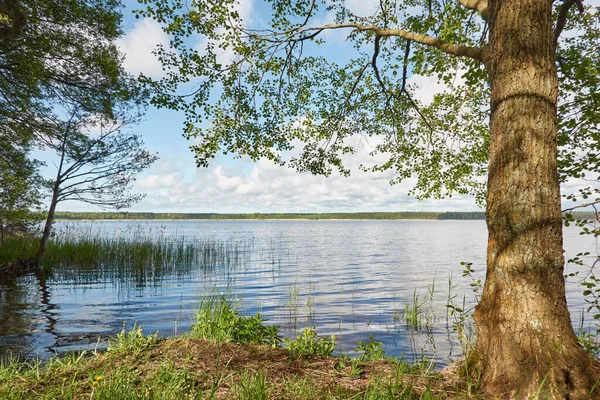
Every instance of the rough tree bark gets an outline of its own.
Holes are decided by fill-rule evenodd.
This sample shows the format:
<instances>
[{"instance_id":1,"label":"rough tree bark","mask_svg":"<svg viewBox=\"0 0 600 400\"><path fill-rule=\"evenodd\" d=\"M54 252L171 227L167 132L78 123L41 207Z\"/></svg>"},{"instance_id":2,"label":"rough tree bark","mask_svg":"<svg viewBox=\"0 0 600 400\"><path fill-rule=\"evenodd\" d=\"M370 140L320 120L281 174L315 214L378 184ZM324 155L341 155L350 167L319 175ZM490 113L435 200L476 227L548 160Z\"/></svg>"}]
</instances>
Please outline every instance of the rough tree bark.
<instances>
[{"instance_id":1,"label":"rough tree bark","mask_svg":"<svg viewBox=\"0 0 600 400\"><path fill-rule=\"evenodd\" d=\"M557 169L557 127L556 122L558 81L555 63L555 48L552 22L552 0L489 0L490 43L483 54L492 90L490 127L491 141L486 214L489 236L487 255L487 275L481 301L475 313L478 336L476 352L480 356L483 389L490 395L508 398L529 399L541 390L540 398L563 399L581 399L600 398L600 388L594 390L598 373L595 364L579 344L571 324L565 293L560 192Z\"/></svg>"}]
</instances>

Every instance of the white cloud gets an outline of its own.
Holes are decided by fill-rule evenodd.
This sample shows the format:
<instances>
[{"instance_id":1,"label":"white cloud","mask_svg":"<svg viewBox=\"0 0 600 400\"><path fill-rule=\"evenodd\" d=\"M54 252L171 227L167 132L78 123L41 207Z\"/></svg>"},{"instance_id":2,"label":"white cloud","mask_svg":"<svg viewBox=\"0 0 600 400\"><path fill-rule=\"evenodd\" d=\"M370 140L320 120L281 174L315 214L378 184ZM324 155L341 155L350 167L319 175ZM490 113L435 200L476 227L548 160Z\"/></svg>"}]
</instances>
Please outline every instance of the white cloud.
<instances>
[{"instance_id":1,"label":"white cloud","mask_svg":"<svg viewBox=\"0 0 600 400\"><path fill-rule=\"evenodd\" d=\"M414 98L418 100L423 104L428 105L432 102L435 95L444 91L450 88L449 86L439 80L434 76L413 75L408 78L407 82L409 86L415 86ZM465 79L462 77L465 71L456 71L456 76L453 83L454 87L465 84Z\"/></svg>"},{"instance_id":2,"label":"white cloud","mask_svg":"<svg viewBox=\"0 0 600 400\"><path fill-rule=\"evenodd\" d=\"M153 190L166 189L175 187L177 183L181 178L179 174L175 173L171 173L166 175L150 175L137 181L136 185L139 189L144 190Z\"/></svg>"},{"instance_id":3,"label":"white cloud","mask_svg":"<svg viewBox=\"0 0 600 400\"><path fill-rule=\"evenodd\" d=\"M352 13L356 15L365 17L366 16L370 16L374 15L377 11L379 7L379 0L346 0L345 5L348 10Z\"/></svg>"},{"instance_id":4,"label":"white cloud","mask_svg":"<svg viewBox=\"0 0 600 400\"><path fill-rule=\"evenodd\" d=\"M164 73L160 62L152 52L159 43L168 48L169 44L169 39L167 34L163 32L159 23L151 19L146 18L137 21L129 32L122 38L117 41L117 44L125 56L124 66L127 71L135 75L142 73L152 77L159 77Z\"/></svg>"},{"instance_id":5,"label":"white cloud","mask_svg":"<svg viewBox=\"0 0 600 400\"><path fill-rule=\"evenodd\" d=\"M241 0L233 6L238 13L241 19L245 24L251 21L254 8L253 0Z\"/></svg>"},{"instance_id":6,"label":"white cloud","mask_svg":"<svg viewBox=\"0 0 600 400\"><path fill-rule=\"evenodd\" d=\"M146 176L137 182L136 188L148 194L146 198L132 210L148 211L197 212L332 212L427 210L472 210L476 207L472 198L460 197L448 200L419 202L406 194L415 182L410 180L402 184L390 186L389 181L395 176L392 171L381 173L365 173L358 170L358 165L374 160L368 154L379 140L370 138L368 142L364 139L354 137L353 144L358 144L356 154L345 156L345 164L352 169L352 174L348 179L335 173L329 177L315 176L275 165L266 159L253 163L244 159L233 162L218 157L209 169L195 169L191 153L185 164L180 158L174 162L161 159Z\"/></svg>"}]
</instances>

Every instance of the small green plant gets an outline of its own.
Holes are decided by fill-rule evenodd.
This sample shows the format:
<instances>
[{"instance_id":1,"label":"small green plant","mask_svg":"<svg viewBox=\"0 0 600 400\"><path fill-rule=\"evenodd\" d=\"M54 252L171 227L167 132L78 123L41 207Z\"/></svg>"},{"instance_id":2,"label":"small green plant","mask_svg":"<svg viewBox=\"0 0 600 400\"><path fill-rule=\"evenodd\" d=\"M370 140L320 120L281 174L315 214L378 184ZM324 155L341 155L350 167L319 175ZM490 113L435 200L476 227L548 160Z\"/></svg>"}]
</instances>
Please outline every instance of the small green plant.
<instances>
[{"instance_id":1,"label":"small green plant","mask_svg":"<svg viewBox=\"0 0 600 400\"><path fill-rule=\"evenodd\" d=\"M121 352L129 354L136 355L151 347L156 346L161 340L158 336L158 332L150 335L144 335L141 327L136 322L128 332L126 329L126 322L124 322L122 330L117 335L115 339L109 339L107 351L110 352Z\"/></svg>"},{"instance_id":2,"label":"small green plant","mask_svg":"<svg viewBox=\"0 0 600 400\"><path fill-rule=\"evenodd\" d=\"M383 359L385 356L385 349L384 351L383 343L376 341L372 334L369 338L368 342L358 341L354 352L360 353L357 358L362 361L366 361Z\"/></svg>"},{"instance_id":3,"label":"small green plant","mask_svg":"<svg viewBox=\"0 0 600 400\"><path fill-rule=\"evenodd\" d=\"M463 296L462 305L458 307L454 302L454 297L449 297L449 302L446 306L450 316L454 317L454 321L452 325L453 329L457 334L458 340L460 342L463 354L466 360L470 359L475 349L475 341L476 341L473 317L474 307L467 307L467 301L466 296ZM471 279L470 287L472 288L474 305L479 303L481 296L481 292L483 285L480 279L475 279L474 274L474 270L471 262L460 262L464 268L462 276L467 277ZM466 376L470 376L472 371L465 371ZM468 367L469 362L465 362L465 366ZM449 282L449 288L451 288L451 282Z\"/></svg>"},{"instance_id":4,"label":"small green plant","mask_svg":"<svg viewBox=\"0 0 600 400\"><path fill-rule=\"evenodd\" d=\"M335 372L341 376L352 377L358 377L362 375L364 371L363 367L364 365L363 361L357 358L349 359L345 359L343 358L334 364L334 368Z\"/></svg>"},{"instance_id":5,"label":"small green plant","mask_svg":"<svg viewBox=\"0 0 600 400\"><path fill-rule=\"evenodd\" d=\"M62 372L71 370L77 368L88 355L86 351L80 352L70 352L65 354L61 356L50 359L46 365L46 369L49 371Z\"/></svg>"},{"instance_id":6,"label":"small green plant","mask_svg":"<svg viewBox=\"0 0 600 400\"><path fill-rule=\"evenodd\" d=\"M413 294L413 299L412 303L407 303L405 306L405 310L404 314L406 327L418 332L421 328L423 323L423 307L425 306L425 302L420 300L418 295L415 290Z\"/></svg>"},{"instance_id":7,"label":"small green plant","mask_svg":"<svg viewBox=\"0 0 600 400\"><path fill-rule=\"evenodd\" d=\"M589 356L595 359L600 351L600 344L598 341L598 334L594 334L583 330L581 330L577 336L580 343L586 352Z\"/></svg>"},{"instance_id":8,"label":"small green plant","mask_svg":"<svg viewBox=\"0 0 600 400\"><path fill-rule=\"evenodd\" d=\"M377 400L400 399L430 399L434 398L430 394L428 388L424 395L420 396L416 393L410 385L405 385L401 378L401 375L395 374L397 375L389 375L386 379L376 378L370 381L361 398L365 400Z\"/></svg>"},{"instance_id":9,"label":"small green plant","mask_svg":"<svg viewBox=\"0 0 600 400\"><path fill-rule=\"evenodd\" d=\"M20 361L17 357L13 356L9 356L6 360L0 360L0 382L7 382L20 376L24 371L28 369L29 365Z\"/></svg>"},{"instance_id":10,"label":"small green plant","mask_svg":"<svg viewBox=\"0 0 600 400\"><path fill-rule=\"evenodd\" d=\"M317 336L317 332L307 327L295 340L288 338L285 339L285 347L289 350L290 354L293 358L298 358L314 356L329 357L334 351L336 344L335 336L331 336L331 338Z\"/></svg>"},{"instance_id":11,"label":"small green plant","mask_svg":"<svg viewBox=\"0 0 600 400\"><path fill-rule=\"evenodd\" d=\"M266 343L276 348L281 343L281 339L278 326L266 326L262 323L266 322L259 314L249 317L244 317L240 316L234 305L223 295L209 296L203 299L200 309L196 315L196 322L191 328L191 336L211 340L217 342L252 343L260 344Z\"/></svg>"}]
</instances>

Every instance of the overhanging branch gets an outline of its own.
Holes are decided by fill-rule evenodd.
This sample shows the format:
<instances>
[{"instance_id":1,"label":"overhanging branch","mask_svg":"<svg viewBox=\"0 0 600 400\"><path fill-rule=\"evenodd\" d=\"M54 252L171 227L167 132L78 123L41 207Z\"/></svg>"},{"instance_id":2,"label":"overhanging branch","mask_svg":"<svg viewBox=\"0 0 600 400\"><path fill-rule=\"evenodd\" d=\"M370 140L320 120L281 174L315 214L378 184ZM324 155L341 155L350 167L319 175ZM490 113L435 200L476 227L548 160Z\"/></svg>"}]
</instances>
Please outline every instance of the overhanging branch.
<instances>
[{"instance_id":1,"label":"overhanging branch","mask_svg":"<svg viewBox=\"0 0 600 400\"><path fill-rule=\"evenodd\" d=\"M465 8L475 10L477 11L483 20L488 21L489 15L488 4L488 0L458 0L459 4L463 5Z\"/></svg>"},{"instance_id":2,"label":"overhanging branch","mask_svg":"<svg viewBox=\"0 0 600 400\"><path fill-rule=\"evenodd\" d=\"M356 23L344 23L342 24L328 24L316 27L304 28L298 31L299 33L316 31L317 34L325 30L329 30L349 28L353 28L359 31L369 31L374 32L377 37L382 37L395 36L400 37L422 44L434 47L446 53L458 56L462 56L471 58L482 61L482 48L453 44L442 39L426 35L399 29L383 29L374 25L363 25ZM310 34L311 37L317 36L314 34ZM304 40L304 38L299 38L298 40Z\"/></svg>"}]
</instances>

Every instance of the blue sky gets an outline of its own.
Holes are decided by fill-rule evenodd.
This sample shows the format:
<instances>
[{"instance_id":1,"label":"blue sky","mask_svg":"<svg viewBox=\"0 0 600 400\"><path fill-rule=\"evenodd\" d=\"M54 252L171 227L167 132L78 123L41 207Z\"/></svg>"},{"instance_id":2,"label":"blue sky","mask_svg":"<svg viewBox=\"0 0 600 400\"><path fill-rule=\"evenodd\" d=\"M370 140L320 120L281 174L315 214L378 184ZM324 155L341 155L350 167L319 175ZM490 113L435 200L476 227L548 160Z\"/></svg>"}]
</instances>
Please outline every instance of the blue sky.
<instances>
[{"instance_id":1,"label":"blue sky","mask_svg":"<svg viewBox=\"0 0 600 400\"><path fill-rule=\"evenodd\" d=\"M160 160L139 176L134 186L135 191L147 194L144 199L132 207L129 211L250 213L258 212L332 212L446 210L478 210L473 198L458 195L450 199L419 201L407 195L413 184L410 180L391 186L388 182L394 177L393 172L367 173L357 170L359 165L369 160L369 153L376 139L360 140L357 153L345 159L347 165L353 168L350 178L334 175L327 178L298 173L288 168L276 166L265 159L253 164L250 160L220 156L216 158L209 168L197 168L187 140L182 137L183 115L177 112L150 108L143 122L131 129L143 137L146 147L159 153ZM124 67L135 76L141 72L155 78L161 77L162 68L151 52L159 42L168 47L168 39L157 22L147 19L135 19L131 11L139 6L137 1L126 0L124 14L125 36L117 42L125 57ZM409 82L420 86L415 97L424 102L430 101L434 93L442 87L434 80L413 75ZM250 24L262 17L256 6L260 0L240 0L238 10L243 19ZM379 0L347 0L345 4L357 14L369 15ZM343 51L345 44L343 32L331 32L324 50L333 53ZM59 205L58 210L82 211L99 209L83 203L65 202Z\"/></svg>"}]
</instances>

